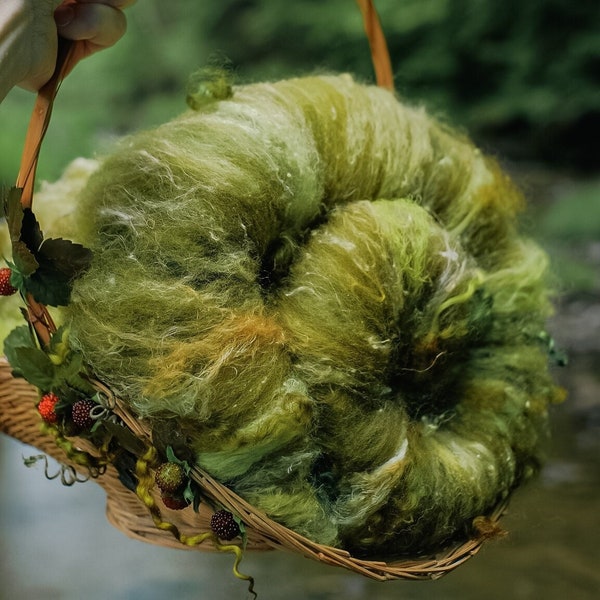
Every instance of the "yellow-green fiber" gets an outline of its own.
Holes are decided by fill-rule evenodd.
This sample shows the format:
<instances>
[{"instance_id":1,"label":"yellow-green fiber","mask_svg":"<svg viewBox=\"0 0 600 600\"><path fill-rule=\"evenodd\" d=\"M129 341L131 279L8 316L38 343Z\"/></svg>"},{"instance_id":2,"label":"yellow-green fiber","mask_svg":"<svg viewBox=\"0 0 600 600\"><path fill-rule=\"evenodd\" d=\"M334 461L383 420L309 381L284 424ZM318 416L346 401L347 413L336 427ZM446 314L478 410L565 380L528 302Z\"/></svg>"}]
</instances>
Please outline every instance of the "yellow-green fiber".
<instances>
[{"instance_id":1,"label":"yellow-green fiber","mask_svg":"<svg viewBox=\"0 0 600 600\"><path fill-rule=\"evenodd\" d=\"M73 301L64 317L70 325L71 341L97 373L141 418L178 424L199 464L276 520L319 542L339 545L359 555L386 558L431 551L470 534L472 519L489 511L539 468L549 405L559 395L548 373L545 321L550 312L546 257L540 248L520 235L516 219L524 200L499 167L464 137L383 89L358 84L348 76L320 76L236 87L211 100L204 92L191 111L161 127L129 137L98 167L78 199L77 239L95 252L92 269L74 286Z\"/></svg>"}]
</instances>

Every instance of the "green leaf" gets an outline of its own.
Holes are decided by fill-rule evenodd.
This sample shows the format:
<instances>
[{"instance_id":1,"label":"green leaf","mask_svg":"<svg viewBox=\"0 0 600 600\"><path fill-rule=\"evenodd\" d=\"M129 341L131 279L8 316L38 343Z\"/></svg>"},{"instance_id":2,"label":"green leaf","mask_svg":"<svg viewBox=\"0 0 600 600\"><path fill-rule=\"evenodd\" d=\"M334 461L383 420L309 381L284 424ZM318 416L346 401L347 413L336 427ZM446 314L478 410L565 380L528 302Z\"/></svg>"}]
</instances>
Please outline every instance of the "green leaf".
<instances>
[{"instance_id":1,"label":"green leaf","mask_svg":"<svg viewBox=\"0 0 600 600\"><path fill-rule=\"evenodd\" d=\"M104 420L103 425L108 432L108 433L118 440L120 446L124 449L138 456L142 455L145 451L145 447L144 442L137 437L127 428L121 425L114 423L109 420Z\"/></svg>"},{"instance_id":2,"label":"green leaf","mask_svg":"<svg viewBox=\"0 0 600 600\"><path fill-rule=\"evenodd\" d=\"M4 214L6 218L11 241L20 240L23 217L23 209L21 204L22 188L11 187L10 189L2 188L2 201Z\"/></svg>"},{"instance_id":3,"label":"green leaf","mask_svg":"<svg viewBox=\"0 0 600 600\"><path fill-rule=\"evenodd\" d=\"M7 219L11 241L14 265L14 271L20 274L20 278L15 275L15 282L21 291L30 292L37 301L50 306L63 306L69 304L73 280L89 268L92 257L91 251L83 246L61 238L44 240L43 233L37 220L31 209L22 207L21 202L22 189L12 188L3 192L3 207Z\"/></svg>"},{"instance_id":4,"label":"green leaf","mask_svg":"<svg viewBox=\"0 0 600 600\"><path fill-rule=\"evenodd\" d=\"M44 240L35 255L39 265L37 269L25 283L25 287L34 297L37 301L50 306L64 306L69 303L73 281L90 267L92 256L91 251L83 246L61 238Z\"/></svg>"},{"instance_id":5,"label":"green leaf","mask_svg":"<svg viewBox=\"0 0 600 600\"><path fill-rule=\"evenodd\" d=\"M26 347L19 347L14 349L14 355L16 362L15 366L26 380L33 385L43 391L51 390L54 379L54 366L50 360L44 352L38 348Z\"/></svg>"},{"instance_id":6,"label":"green leaf","mask_svg":"<svg viewBox=\"0 0 600 600\"><path fill-rule=\"evenodd\" d=\"M245 550L246 548L248 539L246 527L244 523L240 517L234 514L233 515L234 521L236 522L240 530L240 534L242 538L242 549Z\"/></svg>"},{"instance_id":7,"label":"green leaf","mask_svg":"<svg viewBox=\"0 0 600 600\"><path fill-rule=\"evenodd\" d=\"M40 247L37 256L39 261L44 264L46 263L53 266L56 270L62 272L70 281L79 276L89 268L93 256L91 250L79 244L60 238L45 240Z\"/></svg>"},{"instance_id":8,"label":"green leaf","mask_svg":"<svg viewBox=\"0 0 600 600\"><path fill-rule=\"evenodd\" d=\"M26 277L32 274L37 269L38 265L32 250L22 238L22 234L24 226L25 212L21 204L22 189L14 187L8 190L4 189L2 193L3 198L2 203L7 222L12 248L13 259L16 270ZM30 215L27 222L31 221ZM31 229L32 224L28 225Z\"/></svg>"},{"instance_id":9,"label":"green leaf","mask_svg":"<svg viewBox=\"0 0 600 600\"><path fill-rule=\"evenodd\" d=\"M60 325L51 337L48 346L48 353L54 356L53 362L56 364L62 362L68 358L71 353L68 344L68 328L64 325Z\"/></svg>"},{"instance_id":10,"label":"green leaf","mask_svg":"<svg viewBox=\"0 0 600 600\"><path fill-rule=\"evenodd\" d=\"M194 482L193 490L194 490L193 504L193 508L194 512L199 512L199 508L201 504L202 499L201 495L201 491L198 485Z\"/></svg>"},{"instance_id":11,"label":"green leaf","mask_svg":"<svg viewBox=\"0 0 600 600\"><path fill-rule=\"evenodd\" d=\"M65 306L69 303L71 291L71 281L58 271L41 264L36 271L29 277L24 280L25 289L32 294L36 301L49 306Z\"/></svg>"},{"instance_id":12,"label":"green leaf","mask_svg":"<svg viewBox=\"0 0 600 600\"><path fill-rule=\"evenodd\" d=\"M188 480L185 490L183 492L183 497L187 502L189 504L195 504L195 495L192 486L192 481Z\"/></svg>"},{"instance_id":13,"label":"green leaf","mask_svg":"<svg viewBox=\"0 0 600 600\"><path fill-rule=\"evenodd\" d=\"M24 277L29 277L38 269L39 265L33 253L29 249L25 243L19 240L17 240L12 242L12 252L14 264L17 272L21 274Z\"/></svg>"},{"instance_id":14,"label":"green leaf","mask_svg":"<svg viewBox=\"0 0 600 600\"><path fill-rule=\"evenodd\" d=\"M11 270L10 282L13 287L23 292L25 291L24 282L24 278L20 271L16 267L14 264L9 261L6 261L8 266Z\"/></svg>"},{"instance_id":15,"label":"green leaf","mask_svg":"<svg viewBox=\"0 0 600 600\"><path fill-rule=\"evenodd\" d=\"M93 387L83 374L85 370L83 363L82 355L71 353L67 359L59 365L55 366L55 374L53 388L61 388L65 387L70 389L74 389L87 395L93 395L95 391Z\"/></svg>"},{"instance_id":16,"label":"green leaf","mask_svg":"<svg viewBox=\"0 0 600 600\"><path fill-rule=\"evenodd\" d=\"M23 374L17 365L18 359L16 352L17 348L37 348L28 325L22 325L12 330L5 339L3 349L7 359L13 370L15 375L23 376Z\"/></svg>"},{"instance_id":17,"label":"green leaf","mask_svg":"<svg viewBox=\"0 0 600 600\"><path fill-rule=\"evenodd\" d=\"M168 462L172 462L178 464L180 464L180 462L177 458L171 446L167 446L166 451L166 455Z\"/></svg>"},{"instance_id":18,"label":"green leaf","mask_svg":"<svg viewBox=\"0 0 600 600\"><path fill-rule=\"evenodd\" d=\"M22 224L20 238L26 245L29 250L35 254L40 247L44 239L40 226L33 212L30 208L23 209Z\"/></svg>"},{"instance_id":19,"label":"green leaf","mask_svg":"<svg viewBox=\"0 0 600 600\"><path fill-rule=\"evenodd\" d=\"M175 463L181 466L184 470L187 476L190 476L191 467L189 463L185 460L178 459L171 446L166 446L166 456L168 461Z\"/></svg>"}]
</instances>

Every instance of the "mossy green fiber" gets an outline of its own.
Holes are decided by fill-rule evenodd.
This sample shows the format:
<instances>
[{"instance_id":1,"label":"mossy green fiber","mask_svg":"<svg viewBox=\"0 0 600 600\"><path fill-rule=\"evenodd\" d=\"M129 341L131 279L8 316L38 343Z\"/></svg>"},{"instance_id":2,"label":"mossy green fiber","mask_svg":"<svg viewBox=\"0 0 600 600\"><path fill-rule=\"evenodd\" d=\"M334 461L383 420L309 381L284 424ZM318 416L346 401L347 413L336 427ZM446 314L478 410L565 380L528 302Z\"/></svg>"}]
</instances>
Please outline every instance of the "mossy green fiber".
<instances>
[{"instance_id":1,"label":"mossy green fiber","mask_svg":"<svg viewBox=\"0 0 600 600\"><path fill-rule=\"evenodd\" d=\"M505 175L465 138L429 117L423 110L405 106L389 91L356 83L348 76L321 76L234 88L232 95L208 101L170 123L126 139L91 177L79 200L79 239L96 253L92 269L76 285L68 314L72 343L105 381L143 418L175 422L187 437L199 465L278 521L319 542L339 545L363 556L392 557L430 551L469 534L472 520L490 510L539 467L549 404L559 395L548 373L544 326L550 307L546 285L546 256L535 244L519 235L515 218L523 199Z\"/></svg>"}]
</instances>

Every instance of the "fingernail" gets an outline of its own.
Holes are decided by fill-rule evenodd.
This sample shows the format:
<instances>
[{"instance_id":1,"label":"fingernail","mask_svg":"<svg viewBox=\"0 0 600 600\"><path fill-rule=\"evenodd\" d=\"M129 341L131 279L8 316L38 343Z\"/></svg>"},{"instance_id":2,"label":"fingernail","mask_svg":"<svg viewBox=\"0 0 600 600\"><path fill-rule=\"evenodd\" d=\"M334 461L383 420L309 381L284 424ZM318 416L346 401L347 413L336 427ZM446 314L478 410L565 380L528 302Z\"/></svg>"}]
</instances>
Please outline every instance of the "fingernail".
<instances>
[{"instance_id":1,"label":"fingernail","mask_svg":"<svg viewBox=\"0 0 600 600\"><path fill-rule=\"evenodd\" d=\"M55 10L54 14L54 18L55 22L58 27L65 27L71 23L75 15L75 11L71 5L61 5Z\"/></svg>"}]
</instances>

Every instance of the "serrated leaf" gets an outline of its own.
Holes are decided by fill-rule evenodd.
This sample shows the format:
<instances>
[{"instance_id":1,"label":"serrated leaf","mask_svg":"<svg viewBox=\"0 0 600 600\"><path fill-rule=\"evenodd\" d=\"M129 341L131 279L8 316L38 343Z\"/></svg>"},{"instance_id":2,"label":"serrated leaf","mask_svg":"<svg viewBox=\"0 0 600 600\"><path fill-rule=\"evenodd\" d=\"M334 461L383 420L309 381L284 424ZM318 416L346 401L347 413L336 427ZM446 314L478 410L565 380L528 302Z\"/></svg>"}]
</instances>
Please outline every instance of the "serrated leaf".
<instances>
[{"instance_id":1,"label":"serrated leaf","mask_svg":"<svg viewBox=\"0 0 600 600\"><path fill-rule=\"evenodd\" d=\"M16 267L13 263L7 261L8 266L11 270L10 282L13 287L23 292L25 291L24 282L24 278L20 271Z\"/></svg>"},{"instance_id":2,"label":"serrated leaf","mask_svg":"<svg viewBox=\"0 0 600 600\"><path fill-rule=\"evenodd\" d=\"M16 362L16 368L21 372L23 377L30 383L41 390L46 391L52 388L54 377L54 366L45 353L41 350L37 348L27 347L19 347L14 349L14 354Z\"/></svg>"},{"instance_id":3,"label":"serrated leaf","mask_svg":"<svg viewBox=\"0 0 600 600\"><path fill-rule=\"evenodd\" d=\"M92 257L91 251L83 246L61 238L44 240L35 256L39 264L35 272L25 282L25 287L34 297L37 301L50 306L66 306L69 302L74 279L84 272L90 265Z\"/></svg>"},{"instance_id":4,"label":"serrated leaf","mask_svg":"<svg viewBox=\"0 0 600 600\"><path fill-rule=\"evenodd\" d=\"M22 325L12 330L6 338L5 337L3 348L4 353L15 374L22 376L22 373L17 365L18 359L15 351L19 348L37 348L28 325Z\"/></svg>"},{"instance_id":5,"label":"serrated leaf","mask_svg":"<svg viewBox=\"0 0 600 600\"><path fill-rule=\"evenodd\" d=\"M35 272L29 277L24 280L24 284L27 291L31 293L35 300L47 306L65 306L69 303L72 286L70 280L59 271L53 269L41 264Z\"/></svg>"},{"instance_id":6,"label":"serrated leaf","mask_svg":"<svg viewBox=\"0 0 600 600\"><path fill-rule=\"evenodd\" d=\"M88 269L91 263L92 257L92 252L87 248L80 244L60 238L44 240L36 255L40 263L50 265L55 269L61 272L70 282Z\"/></svg>"},{"instance_id":7,"label":"serrated leaf","mask_svg":"<svg viewBox=\"0 0 600 600\"><path fill-rule=\"evenodd\" d=\"M40 226L33 212L30 208L24 208L23 213L20 238L34 254L38 251L44 239Z\"/></svg>"},{"instance_id":8,"label":"serrated leaf","mask_svg":"<svg viewBox=\"0 0 600 600\"><path fill-rule=\"evenodd\" d=\"M16 269L25 276L29 276L36 270L38 265L31 248L23 241L22 236L25 212L21 204L22 189L14 187L7 190L3 190L3 208L6 218L12 247L13 259Z\"/></svg>"},{"instance_id":9,"label":"serrated leaf","mask_svg":"<svg viewBox=\"0 0 600 600\"><path fill-rule=\"evenodd\" d=\"M65 386L86 394L93 395L94 389L87 379L83 376L84 370L82 355L71 353L66 360L59 365L55 365L55 374L53 388L61 388Z\"/></svg>"},{"instance_id":10,"label":"serrated leaf","mask_svg":"<svg viewBox=\"0 0 600 600\"><path fill-rule=\"evenodd\" d=\"M23 208L21 204L22 189L12 188L3 192L3 205L10 233L15 271L21 274L17 287L22 291L30 292L38 302L51 306L63 306L69 303L73 280L89 268L92 257L91 251L83 246L61 238L44 240L43 233L37 220L30 208Z\"/></svg>"},{"instance_id":11,"label":"serrated leaf","mask_svg":"<svg viewBox=\"0 0 600 600\"><path fill-rule=\"evenodd\" d=\"M14 264L17 272L21 274L24 277L29 277L38 269L39 264L34 255L23 241L17 240L12 242L12 252Z\"/></svg>"}]
</instances>

